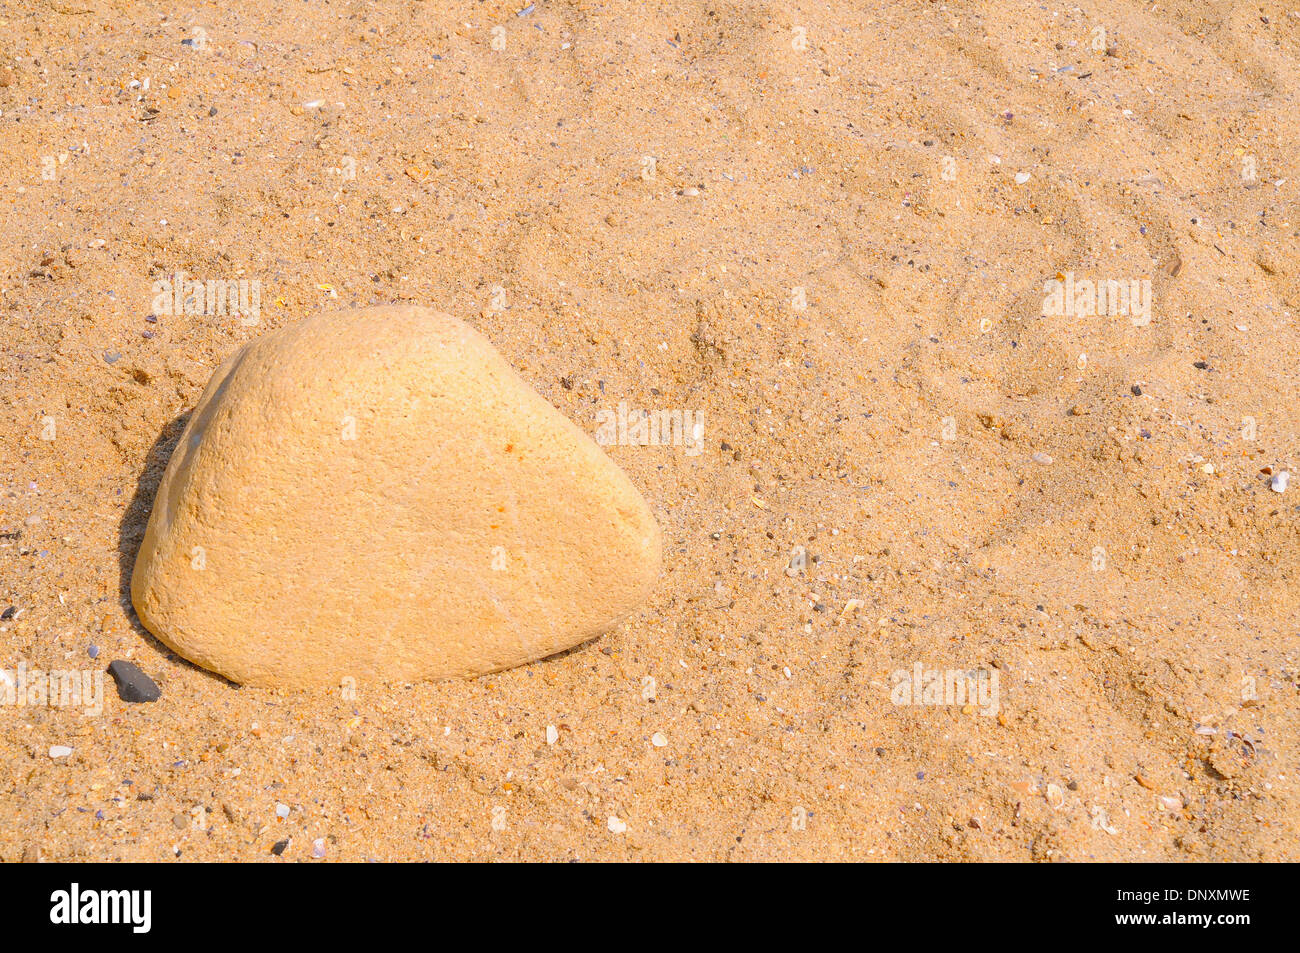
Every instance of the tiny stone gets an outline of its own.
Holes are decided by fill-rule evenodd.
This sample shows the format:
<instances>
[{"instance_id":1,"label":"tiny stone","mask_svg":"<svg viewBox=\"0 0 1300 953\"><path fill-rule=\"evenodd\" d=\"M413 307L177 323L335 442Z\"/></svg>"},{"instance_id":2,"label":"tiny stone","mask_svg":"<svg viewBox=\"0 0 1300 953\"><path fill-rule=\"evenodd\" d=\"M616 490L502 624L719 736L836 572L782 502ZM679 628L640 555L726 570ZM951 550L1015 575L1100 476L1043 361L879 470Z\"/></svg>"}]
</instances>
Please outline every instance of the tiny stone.
<instances>
[{"instance_id":1,"label":"tiny stone","mask_svg":"<svg viewBox=\"0 0 1300 953\"><path fill-rule=\"evenodd\" d=\"M90 645L87 649L87 653L92 659L98 657L99 651L98 647L94 645Z\"/></svg>"},{"instance_id":2,"label":"tiny stone","mask_svg":"<svg viewBox=\"0 0 1300 953\"><path fill-rule=\"evenodd\" d=\"M119 695L122 700L129 703L156 702L161 696L161 692L156 683L135 664L124 660L116 660L108 665L108 672L116 680Z\"/></svg>"},{"instance_id":3,"label":"tiny stone","mask_svg":"<svg viewBox=\"0 0 1300 953\"><path fill-rule=\"evenodd\" d=\"M1132 394L1135 396L1141 396L1143 392L1141 388L1138 384L1133 384L1130 389Z\"/></svg>"},{"instance_id":4,"label":"tiny stone","mask_svg":"<svg viewBox=\"0 0 1300 953\"><path fill-rule=\"evenodd\" d=\"M281 856L290 844L290 839L285 839L275 843L271 849L271 853L276 856Z\"/></svg>"},{"instance_id":5,"label":"tiny stone","mask_svg":"<svg viewBox=\"0 0 1300 953\"><path fill-rule=\"evenodd\" d=\"M1050 465L1054 462L1051 456L1042 452L1035 452L1031 458L1033 461L1041 465Z\"/></svg>"},{"instance_id":6,"label":"tiny stone","mask_svg":"<svg viewBox=\"0 0 1300 953\"><path fill-rule=\"evenodd\" d=\"M8 620L13 618L16 612L16 606L11 605L0 614L0 620Z\"/></svg>"},{"instance_id":7,"label":"tiny stone","mask_svg":"<svg viewBox=\"0 0 1300 953\"><path fill-rule=\"evenodd\" d=\"M121 353L116 351L106 351L103 355L104 361L110 365L116 363L121 357Z\"/></svg>"},{"instance_id":8,"label":"tiny stone","mask_svg":"<svg viewBox=\"0 0 1300 953\"><path fill-rule=\"evenodd\" d=\"M313 841L312 857L317 859L324 858L326 854L326 843L324 838L318 838Z\"/></svg>"},{"instance_id":9,"label":"tiny stone","mask_svg":"<svg viewBox=\"0 0 1300 953\"><path fill-rule=\"evenodd\" d=\"M627 828L627 824L616 816L610 816L607 821L608 830L612 833L619 834L626 832Z\"/></svg>"},{"instance_id":10,"label":"tiny stone","mask_svg":"<svg viewBox=\"0 0 1300 953\"><path fill-rule=\"evenodd\" d=\"M558 739L558 729L553 725L548 725L546 728L546 741L547 745L554 745Z\"/></svg>"},{"instance_id":11,"label":"tiny stone","mask_svg":"<svg viewBox=\"0 0 1300 953\"><path fill-rule=\"evenodd\" d=\"M55 759L69 756L73 750L72 748L64 745L52 745L49 750L49 757Z\"/></svg>"},{"instance_id":12,"label":"tiny stone","mask_svg":"<svg viewBox=\"0 0 1300 953\"><path fill-rule=\"evenodd\" d=\"M1290 476L1289 471L1283 470L1273 476L1270 485L1271 489L1277 493L1281 493L1285 492L1288 486Z\"/></svg>"},{"instance_id":13,"label":"tiny stone","mask_svg":"<svg viewBox=\"0 0 1300 953\"><path fill-rule=\"evenodd\" d=\"M668 743L666 738L661 732L655 732L651 738L651 743L656 747L665 747Z\"/></svg>"},{"instance_id":14,"label":"tiny stone","mask_svg":"<svg viewBox=\"0 0 1300 953\"><path fill-rule=\"evenodd\" d=\"M277 817L284 819L288 817L291 810L288 805L281 803L277 803L275 810Z\"/></svg>"},{"instance_id":15,"label":"tiny stone","mask_svg":"<svg viewBox=\"0 0 1300 953\"><path fill-rule=\"evenodd\" d=\"M1015 184L1022 185L1026 183L1031 179L1031 174L1022 172L1015 175Z\"/></svg>"}]
</instances>

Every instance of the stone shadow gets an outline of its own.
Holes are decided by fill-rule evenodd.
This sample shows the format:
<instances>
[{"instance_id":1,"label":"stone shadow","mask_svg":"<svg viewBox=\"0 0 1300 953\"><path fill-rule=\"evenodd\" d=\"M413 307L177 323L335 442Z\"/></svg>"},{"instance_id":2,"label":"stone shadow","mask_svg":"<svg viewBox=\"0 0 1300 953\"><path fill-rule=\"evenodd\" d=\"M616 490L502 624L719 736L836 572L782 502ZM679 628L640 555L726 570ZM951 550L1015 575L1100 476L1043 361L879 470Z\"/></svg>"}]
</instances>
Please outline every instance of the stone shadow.
<instances>
[{"instance_id":1,"label":"stone shadow","mask_svg":"<svg viewBox=\"0 0 1300 953\"><path fill-rule=\"evenodd\" d=\"M166 424L146 455L145 464L137 480L135 492L120 521L118 539L119 583L119 602L133 630L153 649L170 660L178 662L232 687L239 686L184 659L154 636L140 621L131 600L131 577L159 484L170 458L189 419L191 412L186 411Z\"/></svg>"}]
</instances>

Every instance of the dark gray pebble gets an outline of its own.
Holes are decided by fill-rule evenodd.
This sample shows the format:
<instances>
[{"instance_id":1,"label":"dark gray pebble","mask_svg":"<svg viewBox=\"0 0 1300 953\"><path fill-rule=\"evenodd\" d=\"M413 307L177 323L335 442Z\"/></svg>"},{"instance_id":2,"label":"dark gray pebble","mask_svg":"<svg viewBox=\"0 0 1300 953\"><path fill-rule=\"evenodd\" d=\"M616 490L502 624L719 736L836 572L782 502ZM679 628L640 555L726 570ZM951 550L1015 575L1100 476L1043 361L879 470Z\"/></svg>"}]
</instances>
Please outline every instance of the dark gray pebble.
<instances>
[{"instance_id":1,"label":"dark gray pebble","mask_svg":"<svg viewBox=\"0 0 1300 953\"><path fill-rule=\"evenodd\" d=\"M119 694L122 700L131 703L152 702L160 699L161 693L155 682L133 663L117 659L108 666L108 672L116 681Z\"/></svg>"}]
</instances>

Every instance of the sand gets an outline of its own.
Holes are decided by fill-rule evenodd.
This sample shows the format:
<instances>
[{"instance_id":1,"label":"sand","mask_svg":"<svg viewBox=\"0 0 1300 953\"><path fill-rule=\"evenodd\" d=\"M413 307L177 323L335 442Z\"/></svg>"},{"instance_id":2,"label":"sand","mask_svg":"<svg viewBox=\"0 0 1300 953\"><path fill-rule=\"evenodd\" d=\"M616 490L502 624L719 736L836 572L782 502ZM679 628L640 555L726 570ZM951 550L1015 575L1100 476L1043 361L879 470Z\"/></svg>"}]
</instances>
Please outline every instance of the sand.
<instances>
[{"instance_id":1,"label":"sand","mask_svg":"<svg viewBox=\"0 0 1300 953\"><path fill-rule=\"evenodd\" d=\"M127 705L105 679L103 707L0 703L0 859L93 860L1297 860L1297 493L1270 488L1279 471L1299 469L1298 11L1270 3L1025 5L1001 3L719 4L503 3L255 4L168 7L73 0L0 9L0 446L1 667L100 673L114 658L134 661L162 687L159 702ZM642 447L631 433L604 448L648 498L665 535L665 571L650 601L617 629L560 656L473 680L311 693L237 687L172 655L133 618L126 584L163 465L213 368L246 341L323 308L399 302L433 306L468 320L553 404L590 434L620 411L680 412L702 426ZM244 306L187 314L154 286L180 272L198 281L246 281ZM1049 304L1050 283L1115 282L1149 291L1107 314ZM903 705L915 670L968 672L989 697Z\"/></svg>"}]
</instances>

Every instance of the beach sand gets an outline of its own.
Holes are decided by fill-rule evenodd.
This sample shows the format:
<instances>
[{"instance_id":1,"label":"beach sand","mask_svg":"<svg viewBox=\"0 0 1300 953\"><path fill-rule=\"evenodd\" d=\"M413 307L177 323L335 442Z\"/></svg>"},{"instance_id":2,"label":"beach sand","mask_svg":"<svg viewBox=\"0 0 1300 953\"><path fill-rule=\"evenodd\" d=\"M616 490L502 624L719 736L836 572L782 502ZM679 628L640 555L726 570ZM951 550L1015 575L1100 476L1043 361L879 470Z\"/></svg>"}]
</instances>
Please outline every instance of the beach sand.
<instances>
[{"instance_id":1,"label":"beach sand","mask_svg":"<svg viewBox=\"0 0 1300 953\"><path fill-rule=\"evenodd\" d=\"M0 610L0 669L102 671L112 659L134 660L163 690L159 702L126 705L106 678L102 714L71 705L0 704L0 860L1016 860L1300 860L1297 485L1277 493L1272 478L1300 467L1299 11L1278 3L568 3L184 4L167 7L69 0L0 6ZM237 687L178 658L140 627L129 604L128 578L163 466L211 371L246 341L321 309L394 302L433 306L471 322L543 396L594 437L601 412L682 411L702 422L702 442L605 448L647 498L664 533L664 573L652 598L616 629L563 655L473 680L299 692ZM245 282L256 313L169 313L154 284L175 277ZM1150 292L1093 315L1079 295L1054 308L1049 282L1116 282ZM918 671L967 672L988 695L903 701Z\"/></svg>"}]
</instances>

